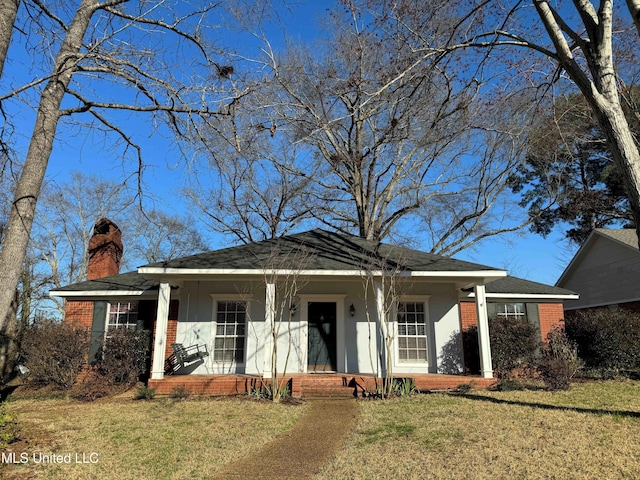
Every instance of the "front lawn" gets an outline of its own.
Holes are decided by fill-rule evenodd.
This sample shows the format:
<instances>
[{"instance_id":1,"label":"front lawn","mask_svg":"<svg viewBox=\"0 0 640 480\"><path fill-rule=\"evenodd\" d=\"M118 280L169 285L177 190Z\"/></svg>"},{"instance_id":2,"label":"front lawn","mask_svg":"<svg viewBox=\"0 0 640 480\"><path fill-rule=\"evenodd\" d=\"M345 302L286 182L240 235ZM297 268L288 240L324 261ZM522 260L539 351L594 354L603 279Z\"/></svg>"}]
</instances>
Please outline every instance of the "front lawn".
<instances>
[{"instance_id":1,"label":"front lawn","mask_svg":"<svg viewBox=\"0 0 640 480\"><path fill-rule=\"evenodd\" d=\"M320 477L328 479L339 478L361 479L382 478L425 479L569 479L640 478L640 382L622 381L574 384L569 392L550 393L545 391L491 392L479 391L464 395L442 394L423 395L382 402L361 402L359 422L347 446L341 450L335 461L324 469Z\"/></svg>"},{"instance_id":2,"label":"front lawn","mask_svg":"<svg viewBox=\"0 0 640 480\"><path fill-rule=\"evenodd\" d=\"M563 479L640 478L640 381L618 381L574 384L569 392L550 393L542 390L507 392L474 391L467 394L428 394L385 401L359 401L360 415L353 432L332 462L325 466L318 478L329 479L413 478L468 479ZM194 399L176 402L166 399L156 399L150 402L119 399L88 403L59 399L14 399L6 404L9 411L16 414L23 440L8 447L16 453L78 454L88 462L97 458L97 463L72 463L35 464L31 457L26 464L0 464L0 478L138 479L209 478L229 462L255 452L272 438L291 428L307 408L305 404L292 406L237 399ZM259 463L248 466L248 477L259 468Z\"/></svg>"},{"instance_id":3,"label":"front lawn","mask_svg":"<svg viewBox=\"0 0 640 480\"><path fill-rule=\"evenodd\" d=\"M74 400L52 399L17 399L6 403L7 410L16 415L21 434L22 441L10 445L8 450L16 453L15 460L20 461L21 452L29 455L25 464L8 464L7 449L4 453L4 462L0 467L0 478L118 479L163 479L208 478L225 464L257 450L275 436L289 429L303 412L306 406L277 405L243 399L198 399L177 402L167 399L148 401L135 401L128 399L102 400L92 403L82 403ZM36 463L42 456L51 454L63 456L60 463Z\"/></svg>"}]
</instances>

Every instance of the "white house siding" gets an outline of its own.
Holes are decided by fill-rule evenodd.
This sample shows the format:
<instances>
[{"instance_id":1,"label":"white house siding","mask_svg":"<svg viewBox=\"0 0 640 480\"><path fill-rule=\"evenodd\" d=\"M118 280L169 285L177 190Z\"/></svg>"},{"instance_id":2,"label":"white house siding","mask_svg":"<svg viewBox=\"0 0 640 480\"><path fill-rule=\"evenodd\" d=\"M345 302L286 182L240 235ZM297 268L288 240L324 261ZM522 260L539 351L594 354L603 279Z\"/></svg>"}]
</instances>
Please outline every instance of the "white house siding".
<instances>
[{"instance_id":1,"label":"white house siding","mask_svg":"<svg viewBox=\"0 0 640 480\"><path fill-rule=\"evenodd\" d=\"M342 311L338 313L337 334L338 369L347 373L380 374L378 351L379 345L374 294L372 289L365 300L362 280L326 279L307 283L299 292L297 310L289 327L286 322L281 325L281 333L278 343L278 370L281 374L285 369L286 355L291 345L286 373L304 372L306 368L306 326L305 308L300 302L317 301L335 301L342 306ZM205 344L213 352L214 332L212 328L214 298L228 297L234 299L251 297L245 344L246 360L243 365L222 365L213 361L212 355L206 358L204 363L188 373L235 373L262 374L271 367L268 353L269 331L265 322L265 284L260 281L229 282L225 281L186 281L180 289L180 306L176 340L184 345ZM411 299L427 298L428 338L429 357L428 364L403 364L396 361L398 352L394 352L394 373L422 373L451 372L451 352L457 350L457 359L461 356L459 312L457 306L458 295L453 285L412 282L405 292ZM351 304L355 309L355 315L351 317L349 311ZM292 341L289 342L288 330L292 331Z\"/></svg>"},{"instance_id":2,"label":"white house siding","mask_svg":"<svg viewBox=\"0 0 640 480\"><path fill-rule=\"evenodd\" d=\"M566 310L588 307L628 302L640 299L640 252L603 236L597 235L587 251L583 252L572 271L563 280L560 286L579 293L580 300L566 300L565 305Z\"/></svg>"}]
</instances>

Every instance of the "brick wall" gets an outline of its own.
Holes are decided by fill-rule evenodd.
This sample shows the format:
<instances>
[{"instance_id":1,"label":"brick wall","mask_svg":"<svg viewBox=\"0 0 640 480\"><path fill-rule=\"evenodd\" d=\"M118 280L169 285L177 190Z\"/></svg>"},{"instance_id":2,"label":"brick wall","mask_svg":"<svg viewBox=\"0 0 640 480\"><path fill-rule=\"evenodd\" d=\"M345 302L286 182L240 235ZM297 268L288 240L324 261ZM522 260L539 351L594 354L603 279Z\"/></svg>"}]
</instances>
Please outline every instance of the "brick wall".
<instances>
[{"instance_id":1,"label":"brick wall","mask_svg":"<svg viewBox=\"0 0 640 480\"><path fill-rule=\"evenodd\" d=\"M538 304L538 309L540 325L541 338L546 341L548 334L554 326L564 327L564 315L563 306L560 302L555 304Z\"/></svg>"},{"instance_id":2,"label":"brick wall","mask_svg":"<svg viewBox=\"0 0 640 480\"><path fill-rule=\"evenodd\" d=\"M477 326L477 319L475 302L460 302L459 306L460 312L461 330L464 331L468 330L470 327Z\"/></svg>"},{"instance_id":3,"label":"brick wall","mask_svg":"<svg viewBox=\"0 0 640 480\"><path fill-rule=\"evenodd\" d=\"M538 311L540 326L541 338L546 339L547 335L555 325L564 326L564 312L562 303L553 303L551 304L538 304ZM459 306L461 330L465 331L470 328L477 325L476 307L474 302L460 302Z\"/></svg>"},{"instance_id":4,"label":"brick wall","mask_svg":"<svg viewBox=\"0 0 640 480\"><path fill-rule=\"evenodd\" d=\"M85 328L90 329L92 328L92 324L94 305L93 301L67 301L65 305L65 315L64 322Z\"/></svg>"}]
</instances>

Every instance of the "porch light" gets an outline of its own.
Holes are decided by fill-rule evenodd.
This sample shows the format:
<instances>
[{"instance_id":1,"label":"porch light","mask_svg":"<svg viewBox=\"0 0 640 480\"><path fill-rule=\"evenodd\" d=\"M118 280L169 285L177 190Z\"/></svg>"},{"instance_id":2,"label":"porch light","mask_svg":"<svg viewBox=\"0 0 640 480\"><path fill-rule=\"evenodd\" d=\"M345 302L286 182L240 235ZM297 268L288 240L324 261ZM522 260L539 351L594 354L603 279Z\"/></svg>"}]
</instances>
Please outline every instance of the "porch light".
<instances>
[{"instance_id":1,"label":"porch light","mask_svg":"<svg viewBox=\"0 0 640 480\"><path fill-rule=\"evenodd\" d=\"M354 317L356 312L356 310L353 304L351 304L349 308L349 313L351 317Z\"/></svg>"}]
</instances>

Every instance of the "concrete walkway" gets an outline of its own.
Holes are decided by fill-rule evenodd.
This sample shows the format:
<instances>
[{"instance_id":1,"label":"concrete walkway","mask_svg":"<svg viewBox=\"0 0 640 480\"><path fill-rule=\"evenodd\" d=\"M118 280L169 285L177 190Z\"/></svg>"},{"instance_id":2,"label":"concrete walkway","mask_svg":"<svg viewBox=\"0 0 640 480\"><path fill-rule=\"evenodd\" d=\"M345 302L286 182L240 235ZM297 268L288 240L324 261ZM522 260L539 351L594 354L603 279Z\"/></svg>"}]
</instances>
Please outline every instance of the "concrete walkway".
<instances>
[{"instance_id":1,"label":"concrete walkway","mask_svg":"<svg viewBox=\"0 0 640 480\"><path fill-rule=\"evenodd\" d=\"M357 418L358 407L356 400L343 400L320 399L310 400L309 410L290 431L283 434L252 456L243 458L229 465L213 478L220 479L238 478L279 479L298 479L311 478L333 455L342 445L354 426Z\"/></svg>"}]
</instances>

